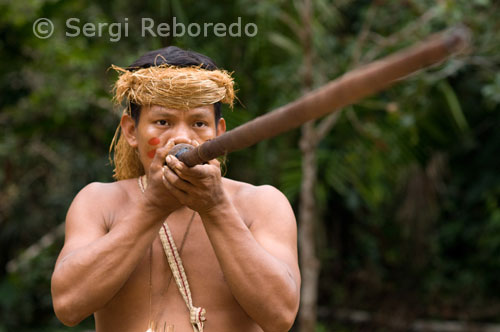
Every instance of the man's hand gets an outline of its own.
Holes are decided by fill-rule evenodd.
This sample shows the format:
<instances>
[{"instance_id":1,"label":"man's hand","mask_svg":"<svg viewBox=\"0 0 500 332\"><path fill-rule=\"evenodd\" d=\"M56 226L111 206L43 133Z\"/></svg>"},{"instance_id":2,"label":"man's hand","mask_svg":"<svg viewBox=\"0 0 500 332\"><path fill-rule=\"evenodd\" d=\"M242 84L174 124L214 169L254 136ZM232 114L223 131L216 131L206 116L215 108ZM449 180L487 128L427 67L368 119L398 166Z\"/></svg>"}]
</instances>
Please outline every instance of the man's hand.
<instances>
[{"instance_id":1,"label":"man's hand","mask_svg":"<svg viewBox=\"0 0 500 332\"><path fill-rule=\"evenodd\" d=\"M206 164L189 167L180 161L173 155L168 155L166 158L167 166L163 166L164 185L168 190L180 203L201 214L209 212L221 204L227 203L228 199L222 186L220 163L216 160L211 160Z\"/></svg>"},{"instance_id":2,"label":"man's hand","mask_svg":"<svg viewBox=\"0 0 500 332\"><path fill-rule=\"evenodd\" d=\"M165 158L170 150L172 149L175 144L173 140L169 140L162 148L157 149L147 175L147 187L144 194L146 199L147 204L160 211L170 213L181 207L183 205L171 192L164 184L165 181L163 167L164 169Z\"/></svg>"}]
</instances>

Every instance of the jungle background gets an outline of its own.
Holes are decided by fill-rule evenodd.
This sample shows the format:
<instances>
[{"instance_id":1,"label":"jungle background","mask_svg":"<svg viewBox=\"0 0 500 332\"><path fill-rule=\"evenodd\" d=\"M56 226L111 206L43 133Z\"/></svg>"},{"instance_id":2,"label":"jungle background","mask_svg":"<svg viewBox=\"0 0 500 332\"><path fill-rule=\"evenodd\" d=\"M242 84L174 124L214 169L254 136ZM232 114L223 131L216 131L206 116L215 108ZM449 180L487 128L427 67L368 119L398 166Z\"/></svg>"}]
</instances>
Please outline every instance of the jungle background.
<instances>
[{"instance_id":1,"label":"jungle background","mask_svg":"<svg viewBox=\"0 0 500 332\"><path fill-rule=\"evenodd\" d=\"M50 293L50 278L57 254L63 243L63 225L66 211L76 193L90 181L112 182L112 169L108 160L108 149L121 112L112 105L111 88L117 74L108 68L112 63L124 67L145 52L172 44L210 55L218 65L234 73L240 102L232 110L223 109L230 129L286 103L352 69L416 42L433 33L462 22L472 30L472 43L467 52L430 69L411 76L398 85L314 123L229 156L226 177L258 185L271 183L287 195L298 217L302 272L309 273L304 283L303 303L293 331L480 331L500 325L500 159L499 155L500 139L500 4L495 0L310 0L156 1L0 0L0 331L89 331L94 327L91 317L75 328L64 327L53 315ZM259 32L255 37L218 37L211 33L206 37L140 37L140 19L145 17L171 24L174 17L183 24L212 22L256 24ZM80 27L87 22L129 22L129 36L112 43L106 29L102 37L65 37L65 21L72 17L80 18ZM52 20L56 30L50 38L40 39L33 34L33 22L42 16Z\"/></svg>"}]
</instances>

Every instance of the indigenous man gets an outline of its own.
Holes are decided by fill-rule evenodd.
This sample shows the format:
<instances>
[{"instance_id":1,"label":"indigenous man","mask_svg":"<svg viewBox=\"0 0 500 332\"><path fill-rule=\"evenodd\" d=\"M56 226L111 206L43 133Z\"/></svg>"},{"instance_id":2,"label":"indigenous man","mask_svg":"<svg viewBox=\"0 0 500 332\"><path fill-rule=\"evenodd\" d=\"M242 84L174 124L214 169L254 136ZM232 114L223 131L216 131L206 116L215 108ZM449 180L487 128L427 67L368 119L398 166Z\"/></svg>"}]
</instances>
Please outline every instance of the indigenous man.
<instances>
[{"instance_id":1,"label":"indigenous man","mask_svg":"<svg viewBox=\"0 0 500 332\"><path fill-rule=\"evenodd\" d=\"M227 127L220 111L221 102L232 105L234 95L232 78L227 72L218 69L210 58L198 53L167 47L144 55L127 68L114 67L121 73L115 87L115 100L128 103L113 143L116 183L90 183L76 196L67 214L65 243L56 264L52 279L52 296L56 315L66 325L74 326L93 313L97 332L180 331L232 332L255 331L289 331L298 310L300 282L296 243L296 224L293 212L286 198L272 186L257 186L222 178L218 160L190 168L168 153L174 145L182 143L197 145L224 133Z\"/></svg>"}]
</instances>

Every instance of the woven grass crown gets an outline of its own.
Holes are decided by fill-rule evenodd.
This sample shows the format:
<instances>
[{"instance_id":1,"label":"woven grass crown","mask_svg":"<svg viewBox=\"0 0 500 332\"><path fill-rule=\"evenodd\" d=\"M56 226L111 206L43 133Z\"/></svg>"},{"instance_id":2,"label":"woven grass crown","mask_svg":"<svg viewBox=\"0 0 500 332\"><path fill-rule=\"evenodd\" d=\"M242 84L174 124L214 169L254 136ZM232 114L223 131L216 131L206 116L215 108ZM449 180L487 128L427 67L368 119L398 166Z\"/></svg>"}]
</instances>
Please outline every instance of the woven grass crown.
<instances>
[{"instance_id":1,"label":"woven grass crown","mask_svg":"<svg viewBox=\"0 0 500 332\"><path fill-rule=\"evenodd\" d=\"M115 102L120 103L125 99L140 105L159 105L174 109L184 110L212 104L219 102L225 103L232 107L234 99L234 82L231 74L223 70L207 70L199 67L189 67L181 68L169 65L163 65L145 68L134 71L130 71L113 65L112 68L121 74L115 85Z\"/></svg>"},{"instance_id":2,"label":"woven grass crown","mask_svg":"<svg viewBox=\"0 0 500 332\"><path fill-rule=\"evenodd\" d=\"M178 67L165 64L131 71L114 65L112 66L120 75L114 86L114 103L119 104L125 101L127 106L123 112L130 115L130 103L145 106L157 105L166 107L170 109L183 110L214 104L218 102L227 103L232 109L235 96L234 87L234 81L229 72L222 70L207 70L199 67ZM113 177L117 180L139 177L145 173L136 149L132 148L121 133L121 129L119 125L110 147L110 154L113 153L113 159L111 160L115 167Z\"/></svg>"}]
</instances>

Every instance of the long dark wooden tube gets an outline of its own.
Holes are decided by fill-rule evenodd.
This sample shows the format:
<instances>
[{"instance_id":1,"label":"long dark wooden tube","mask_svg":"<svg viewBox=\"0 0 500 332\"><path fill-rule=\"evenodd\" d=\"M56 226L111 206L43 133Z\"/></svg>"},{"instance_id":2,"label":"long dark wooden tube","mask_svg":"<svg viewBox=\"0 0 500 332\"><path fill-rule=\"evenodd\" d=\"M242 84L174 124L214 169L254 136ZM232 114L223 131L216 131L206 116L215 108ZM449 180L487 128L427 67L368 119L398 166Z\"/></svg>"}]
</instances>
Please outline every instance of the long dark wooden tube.
<instances>
[{"instance_id":1,"label":"long dark wooden tube","mask_svg":"<svg viewBox=\"0 0 500 332\"><path fill-rule=\"evenodd\" d=\"M316 119L385 89L397 81L421 69L443 61L452 54L462 51L468 45L469 37L469 30L463 26L433 36L426 41L351 71L319 88L307 94L295 101L254 119L213 139L206 142L195 148L189 145L181 144L174 147L170 153L175 155L183 162L190 167L205 162L233 151L240 150L300 126L308 121Z\"/></svg>"}]
</instances>

